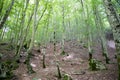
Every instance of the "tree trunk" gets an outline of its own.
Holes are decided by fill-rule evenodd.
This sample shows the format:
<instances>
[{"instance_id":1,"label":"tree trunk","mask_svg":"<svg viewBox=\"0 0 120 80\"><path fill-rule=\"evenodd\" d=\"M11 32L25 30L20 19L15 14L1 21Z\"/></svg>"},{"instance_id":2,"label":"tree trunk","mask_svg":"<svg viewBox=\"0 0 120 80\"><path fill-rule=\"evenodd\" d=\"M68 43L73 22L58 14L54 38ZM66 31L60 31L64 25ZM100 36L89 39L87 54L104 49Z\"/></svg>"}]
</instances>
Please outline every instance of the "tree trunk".
<instances>
[{"instance_id":1,"label":"tree trunk","mask_svg":"<svg viewBox=\"0 0 120 80\"><path fill-rule=\"evenodd\" d=\"M109 21L111 26L112 26L112 29L114 37L116 49L117 55L118 66L119 72L119 76L118 80L120 80L120 21L119 17L114 8L112 4L111 0L103 0L105 7L107 15Z\"/></svg>"},{"instance_id":2,"label":"tree trunk","mask_svg":"<svg viewBox=\"0 0 120 80\"><path fill-rule=\"evenodd\" d=\"M3 27L9 15L13 5L14 5L14 1L16 0L12 0L10 5L8 9L7 9L5 14L0 23L0 29Z\"/></svg>"},{"instance_id":3,"label":"tree trunk","mask_svg":"<svg viewBox=\"0 0 120 80\"><path fill-rule=\"evenodd\" d=\"M98 35L100 38L101 47L102 51L102 55L105 57L106 61L107 65L108 64L110 59L109 60L108 54L106 41L105 36L104 32L105 34L104 30L103 26L104 26L102 19L100 16L101 16L99 10L98 11L98 6L96 5L96 1L94 0L92 0L92 4L93 2L92 6L94 15L95 23L95 24L97 28L96 27L98 34Z\"/></svg>"}]
</instances>

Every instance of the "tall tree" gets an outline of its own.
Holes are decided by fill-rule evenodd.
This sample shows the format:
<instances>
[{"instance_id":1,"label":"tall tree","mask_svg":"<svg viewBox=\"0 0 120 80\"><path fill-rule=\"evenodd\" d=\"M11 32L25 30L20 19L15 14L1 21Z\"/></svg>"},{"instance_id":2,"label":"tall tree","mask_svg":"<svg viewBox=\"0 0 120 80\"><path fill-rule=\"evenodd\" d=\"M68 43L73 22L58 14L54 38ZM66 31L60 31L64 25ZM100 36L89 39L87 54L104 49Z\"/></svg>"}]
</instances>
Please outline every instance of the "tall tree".
<instances>
[{"instance_id":1,"label":"tall tree","mask_svg":"<svg viewBox=\"0 0 120 80\"><path fill-rule=\"evenodd\" d=\"M14 1L16 0L12 0L10 5L6 11L6 12L0 23L0 29L3 27L9 15L12 8L14 4ZM0 13L2 9L2 4L1 6L1 8Z\"/></svg>"},{"instance_id":2,"label":"tall tree","mask_svg":"<svg viewBox=\"0 0 120 80\"><path fill-rule=\"evenodd\" d=\"M98 8L100 7L97 6L97 2L93 0L92 1L92 6L95 19L95 23L98 28L97 27L98 34L100 38L99 37L100 41L102 50L102 53L106 60L106 63L109 63L109 59L108 55L106 42L105 37L104 30L103 25L104 27L103 22L101 18L103 18L99 16L101 16L100 13L99 9Z\"/></svg>"},{"instance_id":3,"label":"tall tree","mask_svg":"<svg viewBox=\"0 0 120 80\"><path fill-rule=\"evenodd\" d=\"M35 5L34 12L34 21L32 29L32 33L30 45L27 51L27 55L28 54L26 62L28 70L28 73L34 73L34 72L31 65L30 64L30 59L32 51L32 49L34 45L35 31L35 29L37 25L36 26L37 18L37 13L38 3L39 5L38 0L34 0Z\"/></svg>"},{"instance_id":4,"label":"tall tree","mask_svg":"<svg viewBox=\"0 0 120 80\"><path fill-rule=\"evenodd\" d=\"M119 76L118 80L120 80L120 20L119 16L115 10L111 1L112 0L103 0L106 11L109 22L112 27L112 29L114 37L115 44L116 48L117 56L118 66L119 72Z\"/></svg>"}]
</instances>

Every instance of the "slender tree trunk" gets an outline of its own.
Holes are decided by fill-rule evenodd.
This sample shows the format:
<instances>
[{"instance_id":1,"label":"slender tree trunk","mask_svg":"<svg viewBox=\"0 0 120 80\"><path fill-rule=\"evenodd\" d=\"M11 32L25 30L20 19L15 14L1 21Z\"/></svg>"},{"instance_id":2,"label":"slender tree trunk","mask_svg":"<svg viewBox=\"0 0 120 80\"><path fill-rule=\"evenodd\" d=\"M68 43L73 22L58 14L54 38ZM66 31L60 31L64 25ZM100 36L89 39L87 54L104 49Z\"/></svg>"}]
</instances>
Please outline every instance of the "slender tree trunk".
<instances>
[{"instance_id":1,"label":"slender tree trunk","mask_svg":"<svg viewBox=\"0 0 120 80\"><path fill-rule=\"evenodd\" d=\"M111 26L112 26L112 29L114 37L116 49L117 55L118 66L119 72L119 76L118 80L120 80L120 21L119 17L114 8L112 4L111 0L103 0L106 11L107 15L109 21Z\"/></svg>"},{"instance_id":2,"label":"slender tree trunk","mask_svg":"<svg viewBox=\"0 0 120 80\"><path fill-rule=\"evenodd\" d=\"M27 54L28 54L26 62L28 70L28 73L34 73L36 71L33 71L32 66L30 64L30 59L32 51L32 49L34 45L35 31L35 29L37 25L36 21L37 23L37 10L38 0L35 0L35 4L34 13L34 21L32 29L32 35L30 45L28 51L27 49Z\"/></svg>"},{"instance_id":3,"label":"slender tree trunk","mask_svg":"<svg viewBox=\"0 0 120 80\"><path fill-rule=\"evenodd\" d=\"M40 17L38 18L38 22L36 24L35 31L35 33L37 29L40 21L44 15L44 14L47 9L47 7L48 1L45 6L45 8L42 13ZM36 4L37 6L38 9L38 4ZM39 4L39 1L38 2Z\"/></svg>"},{"instance_id":4,"label":"slender tree trunk","mask_svg":"<svg viewBox=\"0 0 120 80\"><path fill-rule=\"evenodd\" d=\"M53 36L54 42L54 53L55 61L58 73L58 78L61 79L62 77L60 69L59 62L56 56L56 29L55 27Z\"/></svg>"},{"instance_id":5,"label":"slender tree trunk","mask_svg":"<svg viewBox=\"0 0 120 80\"><path fill-rule=\"evenodd\" d=\"M106 60L106 63L109 63L109 59L108 55L106 42L104 32L102 18L101 20L100 14L98 10L98 8L95 1L94 0L92 1L93 5L92 7L93 9L95 21L95 23L98 28L97 27L98 34L100 38L101 47L102 49L102 53Z\"/></svg>"},{"instance_id":6,"label":"slender tree trunk","mask_svg":"<svg viewBox=\"0 0 120 80\"><path fill-rule=\"evenodd\" d=\"M14 1L16 0L12 0L10 5L8 9L7 9L5 14L0 23L0 29L3 27L9 15L13 5L14 5Z\"/></svg>"},{"instance_id":7,"label":"slender tree trunk","mask_svg":"<svg viewBox=\"0 0 120 80\"><path fill-rule=\"evenodd\" d=\"M63 21L62 20L63 29L62 42L62 52L64 55L65 51L64 53L64 48L65 36L65 27L64 16L65 18L64 12L65 8L64 10L64 4L62 7L62 13L63 11L62 15Z\"/></svg>"},{"instance_id":8,"label":"slender tree trunk","mask_svg":"<svg viewBox=\"0 0 120 80\"><path fill-rule=\"evenodd\" d=\"M25 21L26 13L27 7L28 9L29 0L27 0L25 8L22 14L22 19L20 23L22 28L21 27L20 33L22 34L19 35L20 43L18 44L19 46L19 48L17 52L16 53L17 56L19 56L19 54L23 45L25 38L27 33L25 33L27 28L29 27L27 25L24 30L23 28L25 25ZM29 24L29 23L28 22L28 24Z\"/></svg>"},{"instance_id":9,"label":"slender tree trunk","mask_svg":"<svg viewBox=\"0 0 120 80\"><path fill-rule=\"evenodd\" d=\"M3 8L4 0L1 0L0 3L0 15L1 13ZM1 17L0 16L0 18L1 18Z\"/></svg>"}]
</instances>

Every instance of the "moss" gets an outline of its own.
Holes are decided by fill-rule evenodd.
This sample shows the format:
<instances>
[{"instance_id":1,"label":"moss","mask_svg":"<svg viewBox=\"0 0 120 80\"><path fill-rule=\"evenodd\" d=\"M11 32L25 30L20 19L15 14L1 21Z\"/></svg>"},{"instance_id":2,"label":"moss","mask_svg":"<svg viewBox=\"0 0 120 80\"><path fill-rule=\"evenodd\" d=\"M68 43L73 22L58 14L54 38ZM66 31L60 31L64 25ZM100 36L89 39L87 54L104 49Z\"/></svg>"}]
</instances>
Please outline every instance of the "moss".
<instances>
[{"instance_id":1,"label":"moss","mask_svg":"<svg viewBox=\"0 0 120 80\"><path fill-rule=\"evenodd\" d=\"M28 72L30 74L35 73L34 69L33 71L31 64L30 66L30 62L31 54L33 53L29 52L27 58L26 62L25 62L27 66Z\"/></svg>"},{"instance_id":2,"label":"moss","mask_svg":"<svg viewBox=\"0 0 120 80\"><path fill-rule=\"evenodd\" d=\"M88 48L87 44L83 44L83 46L84 48Z\"/></svg>"},{"instance_id":3,"label":"moss","mask_svg":"<svg viewBox=\"0 0 120 80\"><path fill-rule=\"evenodd\" d=\"M94 59L91 59L89 63L90 67L90 69L94 71L95 70L97 70L96 65L96 63Z\"/></svg>"},{"instance_id":4,"label":"moss","mask_svg":"<svg viewBox=\"0 0 120 80\"><path fill-rule=\"evenodd\" d=\"M89 63L90 67L90 70L94 71L99 70L106 70L107 69L105 65L103 64L102 63L102 62L95 59L91 59Z\"/></svg>"},{"instance_id":5,"label":"moss","mask_svg":"<svg viewBox=\"0 0 120 80\"><path fill-rule=\"evenodd\" d=\"M70 56L63 50L60 55L65 55Z\"/></svg>"},{"instance_id":6,"label":"moss","mask_svg":"<svg viewBox=\"0 0 120 80\"><path fill-rule=\"evenodd\" d=\"M2 80L6 79L5 80L12 78L14 76L13 71L14 70L17 68L18 68L18 66L17 62L16 62L12 60L6 60L8 61L0 62L0 80L4 79Z\"/></svg>"},{"instance_id":7,"label":"moss","mask_svg":"<svg viewBox=\"0 0 120 80\"><path fill-rule=\"evenodd\" d=\"M63 74L63 76L62 80L72 80L71 76L67 74Z\"/></svg>"}]
</instances>

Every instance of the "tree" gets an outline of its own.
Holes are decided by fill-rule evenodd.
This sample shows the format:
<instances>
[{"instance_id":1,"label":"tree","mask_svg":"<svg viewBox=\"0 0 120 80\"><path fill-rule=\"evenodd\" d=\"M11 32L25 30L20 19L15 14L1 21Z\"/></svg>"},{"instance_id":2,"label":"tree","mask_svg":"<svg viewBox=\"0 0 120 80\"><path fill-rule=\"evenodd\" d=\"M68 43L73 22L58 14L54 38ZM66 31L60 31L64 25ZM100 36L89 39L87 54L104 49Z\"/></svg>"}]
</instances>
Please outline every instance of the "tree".
<instances>
[{"instance_id":1,"label":"tree","mask_svg":"<svg viewBox=\"0 0 120 80\"><path fill-rule=\"evenodd\" d=\"M118 14L115 10L114 8L111 0L103 0L106 11L109 22L112 28L113 33L114 37L115 44L116 48L117 55L118 67L119 71L117 72L119 72L119 76L118 80L120 80L120 19Z\"/></svg>"},{"instance_id":2,"label":"tree","mask_svg":"<svg viewBox=\"0 0 120 80\"><path fill-rule=\"evenodd\" d=\"M12 0L10 5L6 11L6 12L0 23L0 29L3 27L8 17L13 5L14 5L14 1L16 0ZM3 0L1 3L2 5L1 6L0 13L1 13L3 5L2 7L3 3Z\"/></svg>"},{"instance_id":3,"label":"tree","mask_svg":"<svg viewBox=\"0 0 120 80\"><path fill-rule=\"evenodd\" d=\"M100 7L97 6L97 2L93 0L92 1L92 6L95 20L96 27L99 27L97 29L99 37L101 38L99 38L100 40L102 50L102 54L105 58L106 59L106 63L109 63L109 59L107 49L105 36L104 32L105 34L104 30L105 31L103 27L104 25L103 24L102 17L99 16L101 16L100 13L99 9L98 8Z\"/></svg>"}]
</instances>

